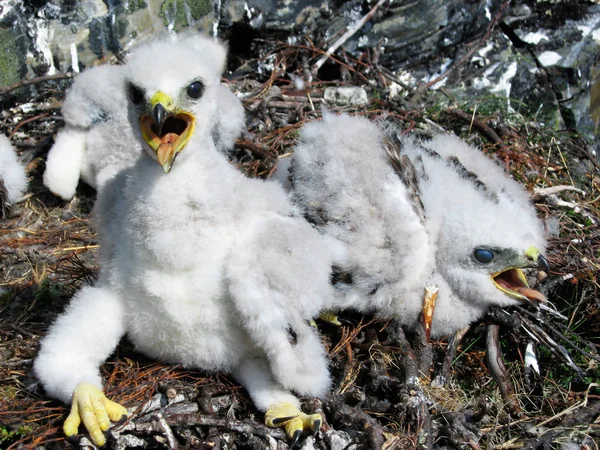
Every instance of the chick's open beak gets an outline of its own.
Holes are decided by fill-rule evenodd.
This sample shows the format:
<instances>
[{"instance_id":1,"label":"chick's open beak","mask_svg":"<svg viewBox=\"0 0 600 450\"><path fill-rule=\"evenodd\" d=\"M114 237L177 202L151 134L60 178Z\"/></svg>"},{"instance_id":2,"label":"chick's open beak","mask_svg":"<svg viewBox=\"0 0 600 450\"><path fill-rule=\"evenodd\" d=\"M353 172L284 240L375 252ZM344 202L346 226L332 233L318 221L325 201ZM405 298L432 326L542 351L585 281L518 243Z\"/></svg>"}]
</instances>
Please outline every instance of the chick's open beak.
<instances>
[{"instance_id":1,"label":"chick's open beak","mask_svg":"<svg viewBox=\"0 0 600 450\"><path fill-rule=\"evenodd\" d=\"M176 157L180 151L184 148L192 134L195 123L195 117L191 114L187 112L178 110L172 98L162 92L158 92L150 99L151 114L144 114L140 119L140 124L143 138L155 152L159 163L166 174L170 171Z\"/></svg>"},{"instance_id":2,"label":"chick's open beak","mask_svg":"<svg viewBox=\"0 0 600 450\"><path fill-rule=\"evenodd\" d=\"M538 268L545 271L549 271L549 266L545 257L535 247L531 246L525 252L524 258L514 267L510 267L498 272L492 274L492 280L497 288L509 296L521 301L533 301L543 302L547 301L546 296L530 287L524 274L521 268Z\"/></svg>"}]
</instances>

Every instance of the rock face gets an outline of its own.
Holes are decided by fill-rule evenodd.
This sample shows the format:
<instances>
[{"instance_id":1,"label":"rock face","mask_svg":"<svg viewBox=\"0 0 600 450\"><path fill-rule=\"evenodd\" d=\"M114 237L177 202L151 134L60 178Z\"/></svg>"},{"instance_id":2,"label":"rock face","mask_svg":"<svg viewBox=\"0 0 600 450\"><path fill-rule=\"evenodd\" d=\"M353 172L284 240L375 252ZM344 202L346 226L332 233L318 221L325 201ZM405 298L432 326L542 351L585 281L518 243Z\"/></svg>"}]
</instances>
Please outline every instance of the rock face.
<instances>
[{"instance_id":1,"label":"rock face","mask_svg":"<svg viewBox=\"0 0 600 450\"><path fill-rule=\"evenodd\" d=\"M459 99L485 98L483 108L538 115L540 121L558 127L573 127L591 136L595 125L590 116L590 87L593 66L598 63L600 51L600 7L597 3L571 0L505 2L501 0L458 1L450 0L394 0L382 4L363 27L343 44L343 49L356 58L366 51L378 49L380 63L412 87L432 81L449 67L454 67L450 76L430 88L434 90L443 86ZM87 0L80 1L63 0L23 2L15 0L5 0L0 8L0 86L12 84L21 78L67 71L79 71L100 61L113 60L137 43L157 33L194 28L230 41L231 52L230 65L236 65L243 57L254 57L252 43L255 37L274 38L295 43L309 36L314 45L326 49L374 7L375 0ZM334 64L328 61L316 76L323 79ZM477 51L468 53L474 45ZM486 35L485 42L477 42Z\"/></svg>"}]
</instances>

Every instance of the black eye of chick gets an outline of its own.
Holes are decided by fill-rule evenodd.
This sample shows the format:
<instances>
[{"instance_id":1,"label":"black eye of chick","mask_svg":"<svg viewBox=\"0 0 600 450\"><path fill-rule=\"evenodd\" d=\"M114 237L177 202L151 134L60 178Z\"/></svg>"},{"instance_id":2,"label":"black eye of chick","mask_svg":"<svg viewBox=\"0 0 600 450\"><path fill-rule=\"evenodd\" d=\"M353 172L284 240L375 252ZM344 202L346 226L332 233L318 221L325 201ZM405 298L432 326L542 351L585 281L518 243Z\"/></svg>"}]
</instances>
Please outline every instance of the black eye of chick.
<instances>
[{"instance_id":1,"label":"black eye of chick","mask_svg":"<svg viewBox=\"0 0 600 450\"><path fill-rule=\"evenodd\" d=\"M204 85L199 81L195 81L188 86L187 90L187 94L190 98L194 99L198 99L199 98L203 95L204 89Z\"/></svg>"},{"instance_id":2,"label":"black eye of chick","mask_svg":"<svg viewBox=\"0 0 600 450\"><path fill-rule=\"evenodd\" d=\"M144 92L138 88L132 85L130 87L130 97L133 103L136 104L140 104L144 99Z\"/></svg>"},{"instance_id":3,"label":"black eye of chick","mask_svg":"<svg viewBox=\"0 0 600 450\"><path fill-rule=\"evenodd\" d=\"M494 258L494 254L492 251L484 249L476 249L474 253L474 255L475 259L481 263L486 264L490 263Z\"/></svg>"}]
</instances>

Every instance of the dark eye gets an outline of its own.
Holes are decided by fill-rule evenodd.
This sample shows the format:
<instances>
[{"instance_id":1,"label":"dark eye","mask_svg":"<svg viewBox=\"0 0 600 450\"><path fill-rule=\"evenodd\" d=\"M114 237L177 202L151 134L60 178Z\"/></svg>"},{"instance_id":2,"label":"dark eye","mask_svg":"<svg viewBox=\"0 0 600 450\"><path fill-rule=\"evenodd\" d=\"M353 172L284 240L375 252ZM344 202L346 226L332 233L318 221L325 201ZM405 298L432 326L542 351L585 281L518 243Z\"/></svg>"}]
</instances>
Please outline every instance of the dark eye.
<instances>
[{"instance_id":1,"label":"dark eye","mask_svg":"<svg viewBox=\"0 0 600 450\"><path fill-rule=\"evenodd\" d=\"M141 103L144 99L144 92L138 88L132 85L130 87L130 97L133 103L137 105Z\"/></svg>"},{"instance_id":2,"label":"dark eye","mask_svg":"<svg viewBox=\"0 0 600 450\"><path fill-rule=\"evenodd\" d=\"M188 86L187 90L187 94L190 98L194 99L198 99L199 98L203 95L204 89L204 85L199 81L195 81Z\"/></svg>"},{"instance_id":3,"label":"dark eye","mask_svg":"<svg viewBox=\"0 0 600 450\"><path fill-rule=\"evenodd\" d=\"M486 264L491 262L494 258L494 253L489 250L483 249L476 249L474 253L474 255L475 259L481 263Z\"/></svg>"}]
</instances>

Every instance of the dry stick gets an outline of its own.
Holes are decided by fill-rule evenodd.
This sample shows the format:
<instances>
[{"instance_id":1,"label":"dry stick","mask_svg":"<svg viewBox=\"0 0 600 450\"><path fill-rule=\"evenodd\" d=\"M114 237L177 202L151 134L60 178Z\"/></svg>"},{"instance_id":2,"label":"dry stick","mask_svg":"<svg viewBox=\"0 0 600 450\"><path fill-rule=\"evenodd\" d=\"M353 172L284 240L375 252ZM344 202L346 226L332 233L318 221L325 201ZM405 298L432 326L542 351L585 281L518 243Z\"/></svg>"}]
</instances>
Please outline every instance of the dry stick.
<instances>
[{"instance_id":1,"label":"dry stick","mask_svg":"<svg viewBox=\"0 0 600 450\"><path fill-rule=\"evenodd\" d=\"M525 441L520 448L525 449L552 448L552 443L556 443L557 439L566 435L569 429L583 425L590 426L600 413L600 401L596 401L583 406L567 416L558 426L554 427L546 432L541 436Z\"/></svg>"},{"instance_id":2,"label":"dry stick","mask_svg":"<svg viewBox=\"0 0 600 450\"><path fill-rule=\"evenodd\" d=\"M394 320L390 325L393 332L392 339L396 342L403 351L401 363L405 376L405 383L410 385L405 403L410 414L417 424L416 436L419 444L418 448L433 449L433 438L430 413L427 403L427 398L420 385L420 379L422 372L422 368L420 362L413 351L399 322ZM425 332L421 324L416 327L422 330L418 333L422 339L425 339Z\"/></svg>"},{"instance_id":3,"label":"dry stick","mask_svg":"<svg viewBox=\"0 0 600 450\"><path fill-rule=\"evenodd\" d=\"M65 74L61 73L57 73L59 74L38 77L31 79L27 80L23 80L19 82L0 89L0 95L4 95L16 89L36 84L47 81L58 80L72 78L74 74L68 73Z\"/></svg>"},{"instance_id":4,"label":"dry stick","mask_svg":"<svg viewBox=\"0 0 600 450\"><path fill-rule=\"evenodd\" d=\"M188 427L193 426L211 426L246 434L254 434L265 438L269 436L276 439L286 440L286 435L284 431L280 429L272 429L258 423L250 421L242 421L218 416L198 414L172 414L163 418L169 426L184 426ZM136 430L141 431L152 431L154 426L150 423L143 423L141 424L136 424Z\"/></svg>"},{"instance_id":5,"label":"dry stick","mask_svg":"<svg viewBox=\"0 0 600 450\"><path fill-rule=\"evenodd\" d=\"M259 144L253 142L247 139L240 139L235 144L235 148L249 150L254 156L264 160L269 159L273 159L277 156L271 152L266 146Z\"/></svg>"},{"instance_id":6,"label":"dry stick","mask_svg":"<svg viewBox=\"0 0 600 450\"><path fill-rule=\"evenodd\" d=\"M535 324L517 312L524 324L526 324L529 331L535 335L537 339L545 344L555 356L561 359L579 375L584 376L585 374L583 370L573 361L569 352L565 347L558 343L548 335L545 330ZM561 338L566 338L562 335Z\"/></svg>"},{"instance_id":7,"label":"dry stick","mask_svg":"<svg viewBox=\"0 0 600 450\"><path fill-rule=\"evenodd\" d=\"M487 326L486 341L486 351L485 360L489 370L499 387L503 400L505 401L510 412L518 415L521 413L521 409L516 399L513 385L509 375L502 359L500 348L499 335L499 325L492 324Z\"/></svg>"},{"instance_id":8,"label":"dry stick","mask_svg":"<svg viewBox=\"0 0 600 450\"><path fill-rule=\"evenodd\" d=\"M459 110L453 109L446 109L445 112L470 122L474 126L489 140L500 147L505 147L501 139L495 131L490 127L482 121L475 118L471 115Z\"/></svg>"},{"instance_id":9,"label":"dry stick","mask_svg":"<svg viewBox=\"0 0 600 450\"><path fill-rule=\"evenodd\" d=\"M38 119L43 118L49 116L49 112L46 112L30 118L24 120L20 122L15 126L10 134L9 139L13 139L12 138L17 131L24 125L31 122L38 120Z\"/></svg>"},{"instance_id":10,"label":"dry stick","mask_svg":"<svg viewBox=\"0 0 600 450\"><path fill-rule=\"evenodd\" d=\"M348 423L348 418L356 429L365 431L369 440L370 448L377 450L382 449L385 439L384 433L388 433L390 431L382 426L373 418L358 407L352 407L346 403L346 397L342 395L336 395L331 399L326 401L326 404L331 411L331 418L339 422Z\"/></svg>"},{"instance_id":11,"label":"dry stick","mask_svg":"<svg viewBox=\"0 0 600 450\"><path fill-rule=\"evenodd\" d=\"M484 43L488 40L496 26L502 17L503 13L510 3L510 0L506 0L501 6L499 10L492 19L485 34L484 35L471 50L458 61L449 68L438 77L426 83L421 84L417 88L417 92L422 92L432 86L449 76L449 74L465 63Z\"/></svg>"},{"instance_id":12,"label":"dry stick","mask_svg":"<svg viewBox=\"0 0 600 450\"><path fill-rule=\"evenodd\" d=\"M457 352L459 346L463 338L470 328L471 327L465 327L455 333L453 337L449 340L444 359L438 374L435 376L433 384L440 386L445 386L450 378L451 367Z\"/></svg>"},{"instance_id":13,"label":"dry stick","mask_svg":"<svg viewBox=\"0 0 600 450\"><path fill-rule=\"evenodd\" d=\"M166 421L164 417L161 413L157 413L154 417L157 421L165 436L167 440L167 444L170 450L178 450L179 446L171 428Z\"/></svg>"},{"instance_id":14,"label":"dry stick","mask_svg":"<svg viewBox=\"0 0 600 450\"><path fill-rule=\"evenodd\" d=\"M544 326L549 330L559 339L566 343L570 347L587 357L595 360L600 362L600 356L590 353L580 348L571 340L567 338L566 333L570 332L574 334L585 344L592 349L592 344L578 335L577 335L571 330L564 326L562 332L558 330L547 322L544 322ZM521 313L527 314L534 319L537 320L537 317L533 314L525 309L518 306L514 306ZM520 313L519 316L523 316Z\"/></svg>"},{"instance_id":15,"label":"dry stick","mask_svg":"<svg viewBox=\"0 0 600 450\"><path fill-rule=\"evenodd\" d=\"M316 73L332 54L353 35L359 30L370 20L373 15L382 4L388 0L379 0L375 6L354 26L350 28L326 51L325 55L320 58L312 67L312 72Z\"/></svg>"}]
</instances>

